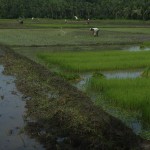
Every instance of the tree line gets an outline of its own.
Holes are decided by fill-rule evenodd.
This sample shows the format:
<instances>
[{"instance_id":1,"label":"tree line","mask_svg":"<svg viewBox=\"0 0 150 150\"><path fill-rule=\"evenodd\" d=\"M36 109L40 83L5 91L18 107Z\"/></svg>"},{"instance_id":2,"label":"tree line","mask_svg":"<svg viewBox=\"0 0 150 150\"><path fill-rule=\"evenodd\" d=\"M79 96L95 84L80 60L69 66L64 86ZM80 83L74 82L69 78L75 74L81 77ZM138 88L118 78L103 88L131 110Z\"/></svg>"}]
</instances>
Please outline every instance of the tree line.
<instances>
[{"instance_id":1,"label":"tree line","mask_svg":"<svg viewBox=\"0 0 150 150\"><path fill-rule=\"evenodd\" d=\"M64 18L68 19L72 19L74 17L72 16L77 16L82 19L133 19L137 19L146 20L150 19L150 0L0 0L0 18L15 18L22 17L29 18L34 17L43 18L64 19Z\"/></svg>"}]
</instances>

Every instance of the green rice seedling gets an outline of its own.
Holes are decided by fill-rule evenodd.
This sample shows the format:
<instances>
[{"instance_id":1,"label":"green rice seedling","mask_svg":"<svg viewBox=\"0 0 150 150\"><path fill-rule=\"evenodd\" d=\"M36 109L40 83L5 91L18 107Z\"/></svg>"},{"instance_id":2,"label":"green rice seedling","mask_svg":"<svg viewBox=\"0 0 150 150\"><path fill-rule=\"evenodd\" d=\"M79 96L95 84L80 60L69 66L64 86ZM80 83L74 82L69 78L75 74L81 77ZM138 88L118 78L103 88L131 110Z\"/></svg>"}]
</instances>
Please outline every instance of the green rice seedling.
<instances>
[{"instance_id":1,"label":"green rice seedling","mask_svg":"<svg viewBox=\"0 0 150 150\"><path fill-rule=\"evenodd\" d=\"M146 41L147 42L143 42L140 46L141 49L148 48L150 48L150 42Z\"/></svg>"},{"instance_id":2,"label":"green rice seedling","mask_svg":"<svg viewBox=\"0 0 150 150\"><path fill-rule=\"evenodd\" d=\"M142 72L141 76L144 77L150 77L150 68L149 67L147 68Z\"/></svg>"},{"instance_id":3,"label":"green rice seedling","mask_svg":"<svg viewBox=\"0 0 150 150\"><path fill-rule=\"evenodd\" d=\"M149 78L145 78L127 79L109 79L93 77L89 81L88 85L88 89L93 91L96 92L102 92L103 94L110 103L112 104L131 111L135 111L139 112L142 116L142 119L148 122L150 122L150 95L149 91L150 87L150 80Z\"/></svg>"},{"instance_id":4,"label":"green rice seedling","mask_svg":"<svg viewBox=\"0 0 150 150\"><path fill-rule=\"evenodd\" d=\"M127 51L109 51L93 52L89 51L87 52L54 52L44 53L40 53L36 56L41 59L47 64L54 64L59 66L63 69L68 70L66 71L83 72L93 71L112 70L123 70L131 68L129 69L143 68L149 66L150 66L150 51L131 52Z\"/></svg>"},{"instance_id":5,"label":"green rice seedling","mask_svg":"<svg viewBox=\"0 0 150 150\"><path fill-rule=\"evenodd\" d=\"M92 76L93 77L100 78L104 78L105 76L100 72L94 72Z\"/></svg>"}]
</instances>

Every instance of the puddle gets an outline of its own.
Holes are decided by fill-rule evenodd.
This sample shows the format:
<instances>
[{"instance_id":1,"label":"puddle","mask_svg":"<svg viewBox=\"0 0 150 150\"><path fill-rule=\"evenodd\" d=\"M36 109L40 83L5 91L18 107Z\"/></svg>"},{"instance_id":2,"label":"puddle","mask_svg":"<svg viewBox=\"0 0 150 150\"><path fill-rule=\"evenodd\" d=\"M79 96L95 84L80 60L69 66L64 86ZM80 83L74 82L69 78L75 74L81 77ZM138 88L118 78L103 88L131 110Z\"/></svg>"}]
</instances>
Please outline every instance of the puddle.
<instances>
[{"instance_id":1,"label":"puddle","mask_svg":"<svg viewBox=\"0 0 150 150\"><path fill-rule=\"evenodd\" d=\"M150 47L141 48L140 46L131 46L133 47L125 48L124 49L124 50L133 51L150 51Z\"/></svg>"},{"instance_id":2,"label":"puddle","mask_svg":"<svg viewBox=\"0 0 150 150\"><path fill-rule=\"evenodd\" d=\"M22 96L24 96L16 89L15 82L15 78L11 76L9 76L3 75L4 68L1 64L0 66L0 150L13 150L11 149L18 150L36 150L34 149L42 150L44 149L40 144L33 139L29 138L30 137L23 132L22 132L25 125L25 123L23 117L25 110L25 101L22 100Z\"/></svg>"}]
</instances>

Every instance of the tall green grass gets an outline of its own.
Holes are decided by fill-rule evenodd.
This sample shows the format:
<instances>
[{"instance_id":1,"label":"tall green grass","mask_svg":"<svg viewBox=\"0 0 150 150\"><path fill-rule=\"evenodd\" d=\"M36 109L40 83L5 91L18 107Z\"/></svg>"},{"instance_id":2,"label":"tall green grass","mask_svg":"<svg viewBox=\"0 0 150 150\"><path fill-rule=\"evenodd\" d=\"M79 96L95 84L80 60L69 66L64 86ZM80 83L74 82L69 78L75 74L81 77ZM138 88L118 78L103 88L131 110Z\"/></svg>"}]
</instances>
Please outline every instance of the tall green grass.
<instances>
[{"instance_id":1,"label":"tall green grass","mask_svg":"<svg viewBox=\"0 0 150 150\"><path fill-rule=\"evenodd\" d=\"M40 53L38 54L38 58L42 59L46 64L53 64L58 65L62 68L68 71L82 72L106 70L111 70L130 69L141 68L145 67L150 66L150 51L131 52L125 51L108 51L98 52L94 51L96 52L58 52Z\"/></svg>"},{"instance_id":2,"label":"tall green grass","mask_svg":"<svg viewBox=\"0 0 150 150\"><path fill-rule=\"evenodd\" d=\"M87 85L88 85L88 89L89 89L95 92L102 92L105 96L108 101L112 104L116 106L118 106L124 109L131 110L139 112L142 116L142 119L146 121L150 122L150 91L149 93L150 85L150 78L145 78L127 79L109 79L94 77L92 78L91 78Z\"/></svg>"}]
</instances>

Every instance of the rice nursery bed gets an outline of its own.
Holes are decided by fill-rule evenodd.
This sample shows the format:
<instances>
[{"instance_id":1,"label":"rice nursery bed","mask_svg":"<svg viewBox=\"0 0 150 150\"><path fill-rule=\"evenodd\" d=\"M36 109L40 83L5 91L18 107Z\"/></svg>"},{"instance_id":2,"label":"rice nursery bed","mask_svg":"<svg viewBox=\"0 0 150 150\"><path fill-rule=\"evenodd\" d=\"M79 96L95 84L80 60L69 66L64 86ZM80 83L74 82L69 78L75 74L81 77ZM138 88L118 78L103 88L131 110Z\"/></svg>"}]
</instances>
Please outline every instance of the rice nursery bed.
<instances>
[{"instance_id":1,"label":"rice nursery bed","mask_svg":"<svg viewBox=\"0 0 150 150\"><path fill-rule=\"evenodd\" d=\"M105 51L101 52L65 52L45 53L40 53L38 54L38 58L42 59L47 65L55 64L68 71L79 72L98 71L106 70L110 70L131 69L142 68L150 66L150 51L131 52L125 51Z\"/></svg>"},{"instance_id":2,"label":"rice nursery bed","mask_svg":"<svg viewBox=\"0 0 150 150\"><path fill-rule=\"evenodd\" d=\"M150 80L149 78L145 78L127 79L109 79L94 77L90 79L88 83L88 90L91 90L95 92L102 92L105 96L106 100L107 100L112 104L116 106L118 106L124 109L125 109L138 112L141 116L141 118L143 121L150 122L150 95L149 91L150 87Z\"/></svg>"},{"instance_id":3,"label":"rice nursery bed","mask_svg":"<svg viewBox=\"0 0 150 150\"><path fill-rule=\"evenodd\" d=\"M105 51L101 52L60 52L38 53L38 58L40 58L45 64L49 66L54 65L59 66L63 71L76 73L87 72L94 72L106 70L121 70L119 69L125 70L130 69L130 70L142 68L150 66L150 51L129 52L127 51ZM96 92L103 92L107 100L109 100L113 105L118 106L127 110L132 110L137 112L140 114L143 121L150 122L150 95L149 91L150 87L150 79L145 77L141 77L134 79L108 79L96 77L92 77L88 84L88 90Z\"/></svg>"}]
</instances>

